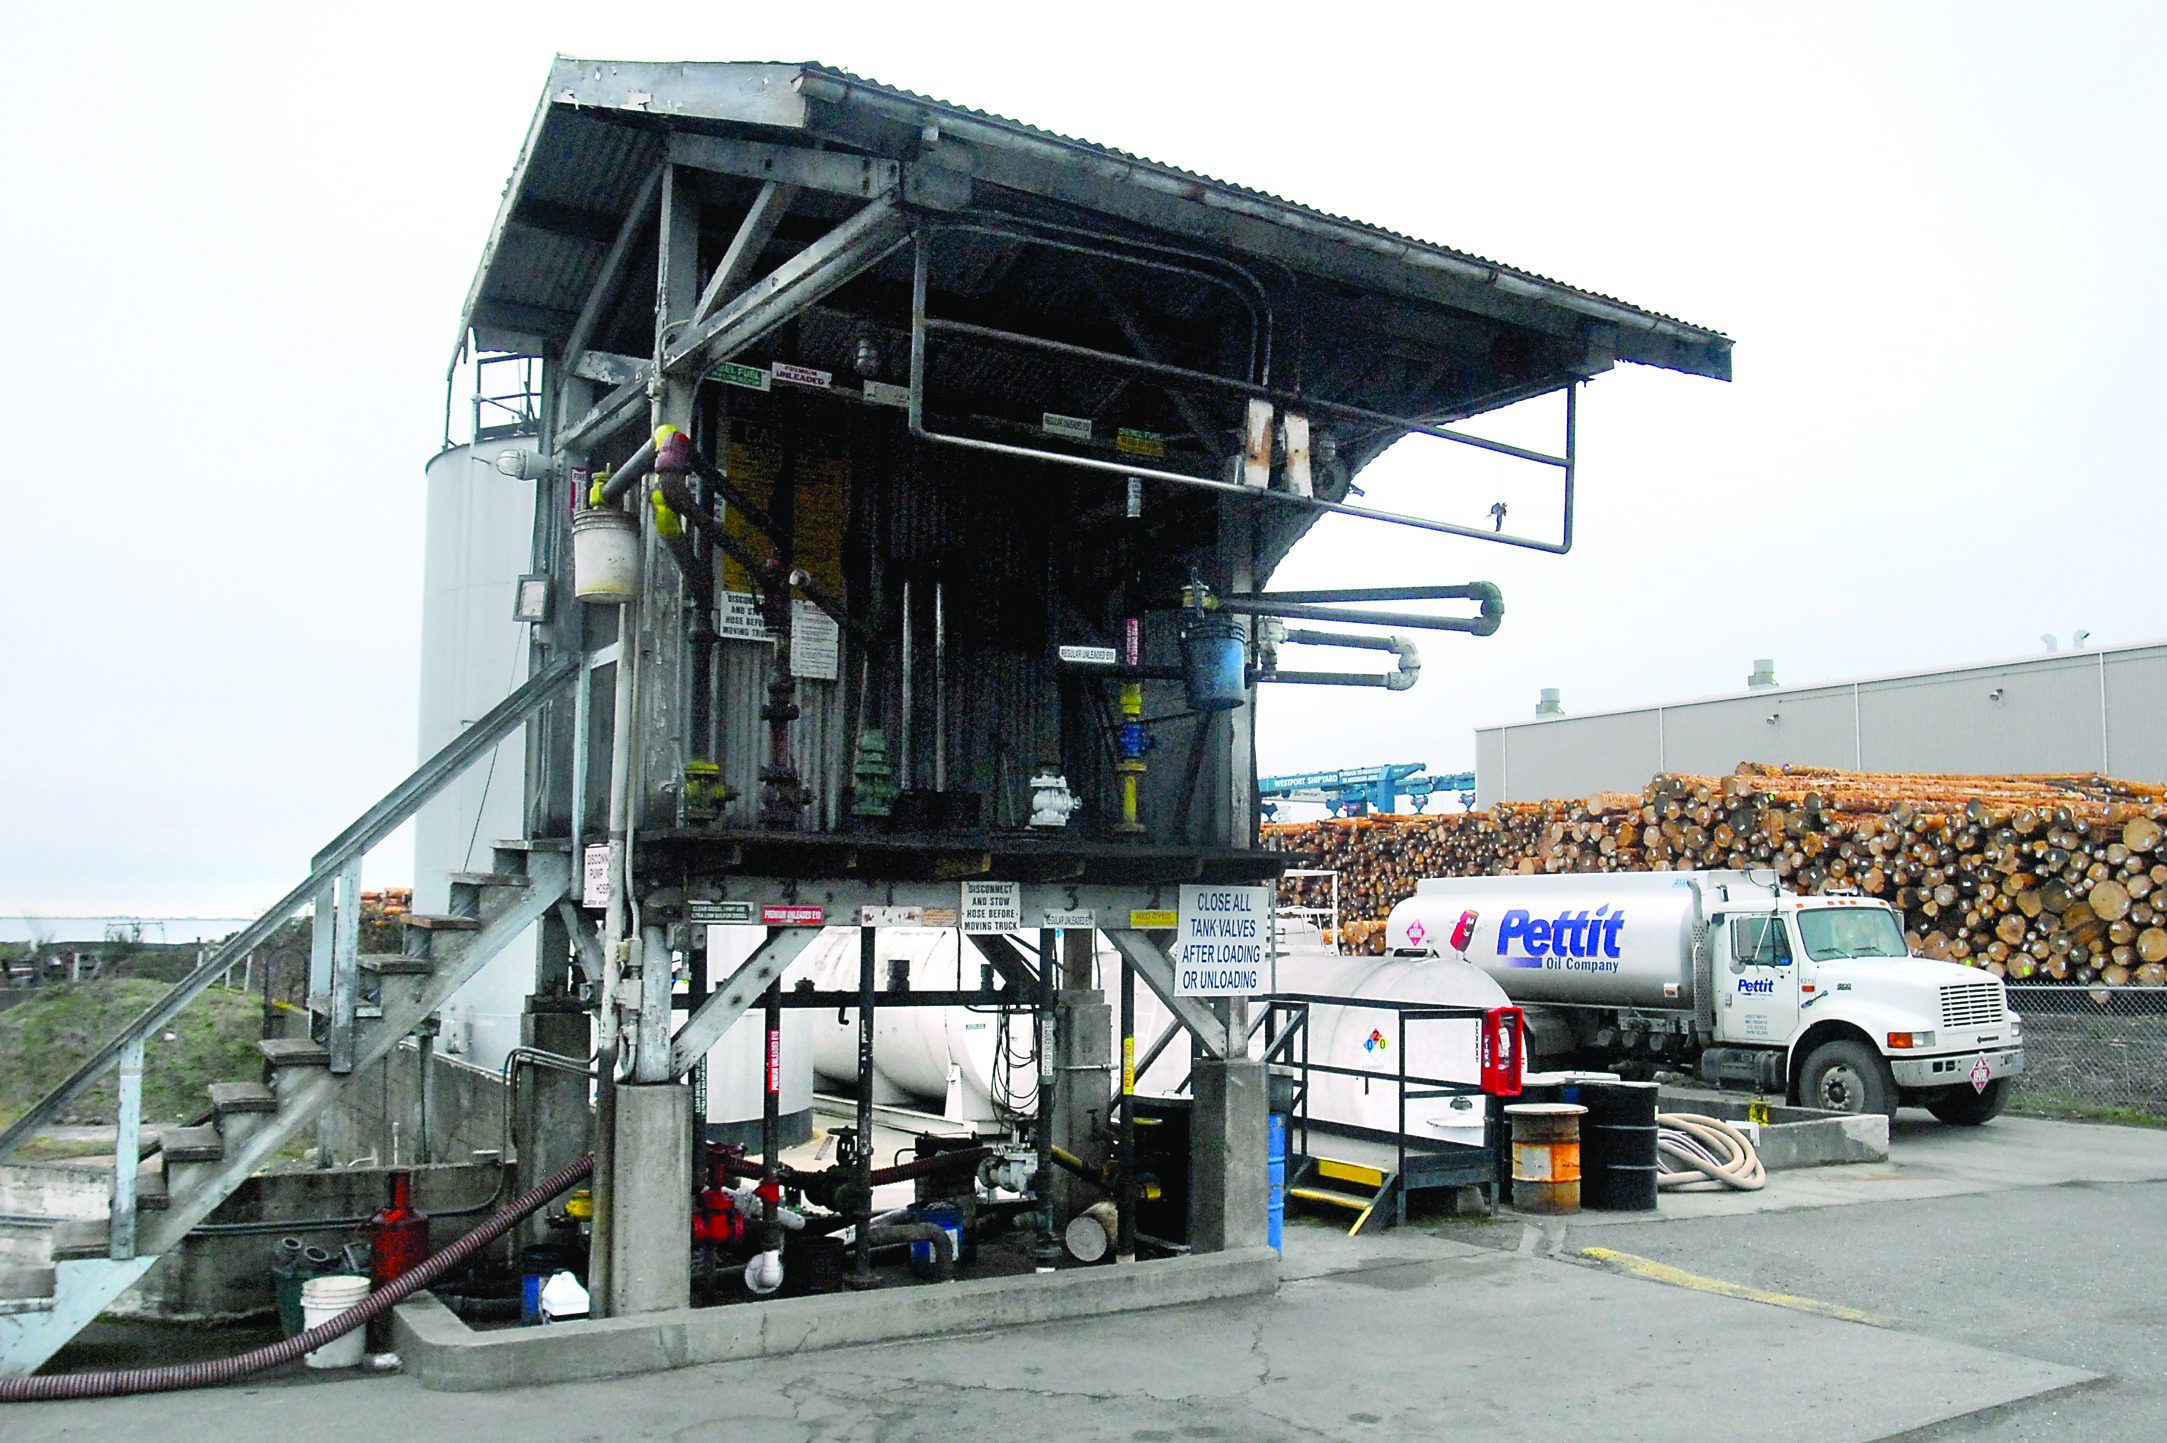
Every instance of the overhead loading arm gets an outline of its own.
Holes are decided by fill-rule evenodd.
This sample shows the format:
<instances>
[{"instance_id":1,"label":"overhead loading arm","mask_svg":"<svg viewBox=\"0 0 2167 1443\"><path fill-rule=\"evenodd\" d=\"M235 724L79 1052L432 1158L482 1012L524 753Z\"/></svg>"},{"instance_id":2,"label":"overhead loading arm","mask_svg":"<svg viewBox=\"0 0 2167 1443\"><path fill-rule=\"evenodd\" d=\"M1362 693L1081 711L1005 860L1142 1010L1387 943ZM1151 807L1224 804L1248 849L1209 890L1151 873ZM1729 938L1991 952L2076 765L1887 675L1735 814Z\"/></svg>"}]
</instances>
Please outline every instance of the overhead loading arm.
<instances>
[{"instance_id":1,"label":"overhead loading arm","mask_svg":"<svg viewBox=\"0 0 2167 1443\"><path fill-rule=\"evenodd\" d=\"M1276 644L1293 644L1348 647L1389 651L1397 656L1397 668L1379 674L1279 670L1275 668L1260 670L1259 680L1295 684L1359 686L1379 686L1396 692L1411 689L1419 678L1421 664L1418 650L1410 639L1395 634L1383 637L1302 630L1285 630L1275 637L1269 637L1260 629L1259 654L1268 661L1276 662Z\"/></svg>"}]
</instances>

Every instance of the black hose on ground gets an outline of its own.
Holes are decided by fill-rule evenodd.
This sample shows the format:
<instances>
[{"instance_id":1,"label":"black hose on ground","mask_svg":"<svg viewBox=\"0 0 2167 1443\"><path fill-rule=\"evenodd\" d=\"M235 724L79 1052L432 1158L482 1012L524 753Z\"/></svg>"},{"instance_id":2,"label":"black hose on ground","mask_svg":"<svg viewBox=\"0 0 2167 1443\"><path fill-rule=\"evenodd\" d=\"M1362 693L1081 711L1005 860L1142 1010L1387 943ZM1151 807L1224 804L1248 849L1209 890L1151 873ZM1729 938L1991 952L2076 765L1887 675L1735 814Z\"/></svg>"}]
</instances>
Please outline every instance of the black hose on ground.
<instances>
[{"instance_id":1,"label":"black hose on ground","mask_svg":"<svg viewBox=\"0 0 2167 1443\"><path fill-rule=\"evenodd\" d=\"M225 1359L163 1367L0 1379L0 1403L113 1397L220 1385L292 1361L361 1326L462 1263L594 1170L592 1154L570 1163L498 1211L484 1223L349 1310L294 1337Z\"/></svg>"}]
</instances>

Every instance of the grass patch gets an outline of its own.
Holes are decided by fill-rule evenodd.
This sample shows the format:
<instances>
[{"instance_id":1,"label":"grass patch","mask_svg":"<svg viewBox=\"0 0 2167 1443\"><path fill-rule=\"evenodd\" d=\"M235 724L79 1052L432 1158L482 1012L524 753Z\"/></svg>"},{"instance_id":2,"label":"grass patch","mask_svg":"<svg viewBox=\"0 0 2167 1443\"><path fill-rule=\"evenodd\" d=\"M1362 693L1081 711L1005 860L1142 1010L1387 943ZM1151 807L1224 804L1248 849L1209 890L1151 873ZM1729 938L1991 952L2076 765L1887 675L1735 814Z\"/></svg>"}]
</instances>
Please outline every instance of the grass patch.
<instances>
[{"instance_id":1,"label":"grass patch","mask_svg":"<svg viewBox=\"0 0 2167 1443\"><path fill-rule=\"evenodd\" d=\"M160 980L127 977L48 985L37 998L0 1013L0 1115L19 1115L170 989ZM213 988L146 1042L142 1118L147 1125L185 1122L208 1108L207 1083L225 1080L251 1080L260 1075L260 1058L253 1045L261 1034L262 1003L256 996ZM80 1125L112 1124L117 1118L117 1072L108 1072L72 1103L58 1123Z\"/></svg>"}]
</instances>

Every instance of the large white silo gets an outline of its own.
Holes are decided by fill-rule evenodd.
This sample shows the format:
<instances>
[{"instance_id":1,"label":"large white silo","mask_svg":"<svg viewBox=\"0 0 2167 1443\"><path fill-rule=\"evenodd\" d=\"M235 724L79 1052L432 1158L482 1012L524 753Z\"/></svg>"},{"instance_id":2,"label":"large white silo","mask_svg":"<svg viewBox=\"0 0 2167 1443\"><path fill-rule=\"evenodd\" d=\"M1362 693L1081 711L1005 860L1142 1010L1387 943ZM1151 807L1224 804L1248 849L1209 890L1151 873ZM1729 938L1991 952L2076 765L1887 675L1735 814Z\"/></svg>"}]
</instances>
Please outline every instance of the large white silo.
<instances>
[{"instance_id":1,"label":"large white silo","mask_svg":"<svg viewBox=\"0 0 2167 1443\"><path fill-rule=\"evenodd\" d=\"M434 754L523 683L527 676L528 627L513 619L517 577L529 571L535 483L502 475L494 463L502 452L536 449L528 435L449 447L428 462L418 746L420 760ZM521 836L525 734L515 732L419 811L415 825L415 908L422 912L443 912L448 904L448 876L456 871L490 870L494 841ZM496 1069L519 1039L524 998L534 991L535 939L531 931L498 953L445 1007L443 1048L479 1065Z\"/></svg>"}]
</instances>

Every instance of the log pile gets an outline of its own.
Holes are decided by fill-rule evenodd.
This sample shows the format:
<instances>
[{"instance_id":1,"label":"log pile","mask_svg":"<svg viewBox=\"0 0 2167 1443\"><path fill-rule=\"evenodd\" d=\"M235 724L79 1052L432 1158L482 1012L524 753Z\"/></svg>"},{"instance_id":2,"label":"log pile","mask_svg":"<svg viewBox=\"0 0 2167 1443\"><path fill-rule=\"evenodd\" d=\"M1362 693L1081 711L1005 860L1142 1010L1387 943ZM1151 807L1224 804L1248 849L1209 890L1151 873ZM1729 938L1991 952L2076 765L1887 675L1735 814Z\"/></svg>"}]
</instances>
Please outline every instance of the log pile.
<instances>
[{"instance_id":1,"label":"log pile","mask_svg":"<svg viewBox=\"0 0 2167 1443\"><path fill-rule=\"evenodd\" d=\"M1266 826L1266 846L1309 854L1340 875L1343 947L1376 954L1383 949L1383 918L1425 877L1647 870L1766 869L1803 894L1854 889L1896 907L1915 953L1975 965L2011 979L2167 986L2167 789L2095 776L1976 776L1861 773L1748 764L1725 778L1659 774L1639 793L1603 793L1577 800L1499 804L1488 811L1432 817L1373 817ZM1282 884L1283 905L1328 905L1327 880L1292 877Z\"/></svg>"}]
</instances>

